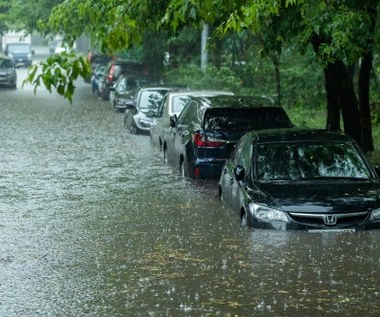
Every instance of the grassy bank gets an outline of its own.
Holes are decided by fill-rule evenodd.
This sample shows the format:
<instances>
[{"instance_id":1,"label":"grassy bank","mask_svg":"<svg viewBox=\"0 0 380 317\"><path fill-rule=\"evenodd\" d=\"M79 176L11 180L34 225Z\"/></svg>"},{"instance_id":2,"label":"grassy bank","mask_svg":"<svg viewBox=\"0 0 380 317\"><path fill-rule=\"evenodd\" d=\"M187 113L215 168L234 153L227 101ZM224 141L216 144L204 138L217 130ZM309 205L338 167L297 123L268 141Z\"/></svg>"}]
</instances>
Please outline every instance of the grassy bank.
<instances>
[{"instance_id":1,"label":"grassy bank","mask_svg":"<svg viewBox=\"0 0 380 317\"><path fill-rule=\"evenodd\" d=\"M326 109L322 108L308 109L300 107L295 107L291 108L285 108L288 114L292 121L297 127L306 128L324 128L326 120ZM372 164L380 163L380 126L377 124L372 127L373 140L375 151L367 153L368 156Z\"/></svg>"}]
</instances>

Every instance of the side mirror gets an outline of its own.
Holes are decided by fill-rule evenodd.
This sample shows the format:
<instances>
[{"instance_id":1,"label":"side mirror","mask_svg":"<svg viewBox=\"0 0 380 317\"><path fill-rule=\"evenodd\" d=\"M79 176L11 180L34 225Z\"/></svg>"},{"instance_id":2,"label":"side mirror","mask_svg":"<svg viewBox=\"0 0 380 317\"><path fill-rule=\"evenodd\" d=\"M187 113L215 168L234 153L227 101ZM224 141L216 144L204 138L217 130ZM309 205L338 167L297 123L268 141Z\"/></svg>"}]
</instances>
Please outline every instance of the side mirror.
<instances>
[{"instance_id":1,"label":"side mirror","mask_svg":"<svg viewBox=\"0 0 380 317\"><path fill-rule=\"evenodd\" d=\"M374 169L378 177L380 178L380 163L377 163L374 167Z\"/></svg>"},{"instance_id":2,"label":"side mirror","mask_svg":"<svg viewBox=\"0 0 380 317\"><path fill-rule=\"evenodd\" d=\"M235 177L237 181L242 181L245 177L245 168L240 165L236 165L238 166L235 166L233 170L234 174Z\"/></svg>"},{"instance_id":3,"label":"side mirror","mask_svg":"<svg viewBox=\"0 0 380 317\"><path fill-rule=\"evenodd\" d=\"M177 117L178 116L174 115L170 117L170 127L175 127L177 124Z\"/></svg>"},{"instance_id":4,"label":"side mirror","mask_svg":"<svg viewBox=\"0 0 380 317\"><path fill-rule=\"evenodd\" d=\"M32 55L35 55L35 51L33 50L31 51Z\"/></svg>"}]
</instances>

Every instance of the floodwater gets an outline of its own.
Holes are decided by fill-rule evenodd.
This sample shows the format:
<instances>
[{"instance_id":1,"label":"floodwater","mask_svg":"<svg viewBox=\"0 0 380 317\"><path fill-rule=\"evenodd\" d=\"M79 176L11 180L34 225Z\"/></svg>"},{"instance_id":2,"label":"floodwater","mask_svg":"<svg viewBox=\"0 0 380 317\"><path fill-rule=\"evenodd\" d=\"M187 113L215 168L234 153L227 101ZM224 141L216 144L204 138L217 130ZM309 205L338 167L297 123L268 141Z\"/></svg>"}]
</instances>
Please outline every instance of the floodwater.
<instances>
[{"instance_id":1,"label":"floodwater","mask_svg":"<svg viewBox=\"0 0 380 317\"><path fill-rule=\"evenodd\" d=\"M380 231L341 233L284 232L241 229L237 216L218 200L216 183L196 182L183 179L178 172L163 164L162 154L150 144L149 137L132 135L123 130L123 114L114 112L109 104L96 98L91 94L89 85L80 81L73 105L69 105L61 97L39 90L35 98L30 87L13 91L4 89L0 91L0 316L12 317L29 316L105 316L372 316L380 316ZM19 68L19 79L27 73Z\"/></svg>"}]
</instances>

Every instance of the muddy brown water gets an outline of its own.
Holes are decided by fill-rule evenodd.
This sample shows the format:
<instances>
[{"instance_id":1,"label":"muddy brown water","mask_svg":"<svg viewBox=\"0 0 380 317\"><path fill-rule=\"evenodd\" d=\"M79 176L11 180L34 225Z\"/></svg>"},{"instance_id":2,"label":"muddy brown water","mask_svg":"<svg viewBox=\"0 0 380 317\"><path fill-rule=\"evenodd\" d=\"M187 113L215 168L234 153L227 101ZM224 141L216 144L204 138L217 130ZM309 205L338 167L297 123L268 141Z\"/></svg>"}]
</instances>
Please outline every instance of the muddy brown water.
<instances>
[{"instance_id":1,"label":"muddy brown water","mask_svg":"<svg viewBox=\"0 0 380 317\"><path fill-rule=\"evenodd\" d=\"M341 233L284 232L242 229L236 215L219 201L215 183L187 181L170 167L163 164L162 154L150 144L149 137L132 135L123 130L123 114L114 112L109 104L96 98L91 94L89 85L80 81L73 105L69 105L58 96L40 90L35 97L30 87L15 91L0 89L0 316L14 317L27 316L234 316L380 316L380 231ZM19 78L26 75L25 70L19 69Z\"/></svg>"}]
</instances>

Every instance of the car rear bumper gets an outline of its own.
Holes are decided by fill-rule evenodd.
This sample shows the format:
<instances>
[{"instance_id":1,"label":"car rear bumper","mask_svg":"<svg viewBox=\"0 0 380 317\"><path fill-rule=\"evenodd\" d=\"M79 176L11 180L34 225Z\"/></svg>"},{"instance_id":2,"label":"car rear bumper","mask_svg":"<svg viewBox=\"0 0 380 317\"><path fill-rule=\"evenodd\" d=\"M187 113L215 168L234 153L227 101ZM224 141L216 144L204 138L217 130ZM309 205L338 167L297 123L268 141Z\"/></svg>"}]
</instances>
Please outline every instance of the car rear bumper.
<instances>
[{"instance_id":1,"label":"car rear bumper","mask_svg":"<svg viewBox=\"0 0 380 317\"><path fill-rule=\"evenodd\" d=\"M225 162L226 161L211 162L207 160L198 160L194 163L193 167L193 171L189 174L194 177L192 178L211 179L219 179L222 171L223 166Z\"/></svg>"}]
</instances>

